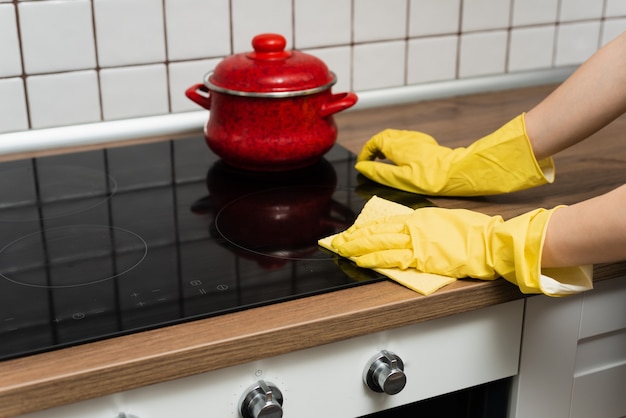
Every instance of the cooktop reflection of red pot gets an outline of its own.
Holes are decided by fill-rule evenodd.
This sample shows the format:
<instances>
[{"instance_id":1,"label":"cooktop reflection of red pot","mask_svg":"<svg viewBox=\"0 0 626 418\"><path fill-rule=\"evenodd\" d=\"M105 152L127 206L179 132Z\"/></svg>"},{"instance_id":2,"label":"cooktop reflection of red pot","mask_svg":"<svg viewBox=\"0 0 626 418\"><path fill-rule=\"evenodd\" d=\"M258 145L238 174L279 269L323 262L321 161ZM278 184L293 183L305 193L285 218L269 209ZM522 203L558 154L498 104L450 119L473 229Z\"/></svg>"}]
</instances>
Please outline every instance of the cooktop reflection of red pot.
<instances>
[{"instance_id":1,"label":"cooktop reflection of red pot","mask_svg":"<svg viewBox=\"0 0 626 418\"><path fill-rule=\"evenodd\" d=\"M232 166L249 170L264 171L280 171L300 168L316 163L333 146L337 137L337 127L332 115L354 105L358 101L355 93L331 93L331 88L336 82L336 77L320 59L296 50L285 50L286 39L278 34L260 34L252 40L253 51L227 57L205 76L203 84L195 84L186 90L187 97L211 112L205 127L205 139L210 149Z\"/></svg>"},{"instance_id":2,"label":"cooktop reflection of red pot","mask_svg":"<svg viewBox=\"0 0 626 418\"><path fill-rule=\"evenodd\" d=\"M318 253L317 240L346 228L355 221L356 213L348 207L332 198L337 188L337 175L332 164L323 159L314 165L287 173L260 173L235 169L220 161L213 165L207 175L208 196L197 201L192 208L197 214L212 214L215 218L213 232L224 239L231 250L245 257L254 259L264 268L280 268L292 260L314 257Z\"/></svg>"}]
</instances>

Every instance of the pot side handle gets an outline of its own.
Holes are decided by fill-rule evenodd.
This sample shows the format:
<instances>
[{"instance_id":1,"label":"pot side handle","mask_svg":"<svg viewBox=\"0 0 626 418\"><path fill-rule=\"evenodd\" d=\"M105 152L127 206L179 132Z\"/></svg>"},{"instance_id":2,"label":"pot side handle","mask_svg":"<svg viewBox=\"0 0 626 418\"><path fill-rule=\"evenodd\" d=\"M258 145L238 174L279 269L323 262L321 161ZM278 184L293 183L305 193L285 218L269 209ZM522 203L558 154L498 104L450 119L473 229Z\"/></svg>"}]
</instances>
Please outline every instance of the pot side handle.
<instances>
[{"instance_id":1,"label":"pot side handle","mask_svg":"<svg viewBox=\"0 0 626 418\"><path fill-rule=\"evenodd\" d=\"M210 111L211 98L209 88L203 84L195 84L187 89L185 92L186 96L197 104ZM199 92L202 92L206 94L200 94Z\"/></svg>"},{"instance_id":2,"label":"pot side handle","mask_svg":"<svg viewBox=\"0 0 626 418\"><path fill-rule=\"evenodd\" d=\"M326 117L343 110L353 106L357 102L358 98L356 94L352 92L345 93L332 94L330 101L322 105L320 113L322 117Z\"/></svg>"}]
</instances>

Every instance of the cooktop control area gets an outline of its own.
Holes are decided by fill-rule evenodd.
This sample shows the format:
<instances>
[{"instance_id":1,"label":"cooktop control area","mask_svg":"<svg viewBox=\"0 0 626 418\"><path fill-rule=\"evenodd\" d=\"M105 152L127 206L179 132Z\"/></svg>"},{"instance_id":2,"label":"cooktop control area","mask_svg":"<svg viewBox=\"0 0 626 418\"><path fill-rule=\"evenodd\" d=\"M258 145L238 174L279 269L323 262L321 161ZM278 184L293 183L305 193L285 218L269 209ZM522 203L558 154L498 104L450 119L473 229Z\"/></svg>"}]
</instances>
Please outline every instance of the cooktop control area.
<instances>
[{"instance_id":1,"label":"cooktop control area","mask_svg":"<svg viewBox=\"0 0 626 418\"><path fill-rule=\"evenodd\" d=\"M0 163L0 360L76 344L381 280L380 276L319 248L316 240L347 228L373 193L416 207L429 204L423 198L381 187L357 175L352 154L337 144L319 163L307 168L289 172L261 173L233 169L218 159L206 146L200 137Z\"/></svg>"}]
</instances>

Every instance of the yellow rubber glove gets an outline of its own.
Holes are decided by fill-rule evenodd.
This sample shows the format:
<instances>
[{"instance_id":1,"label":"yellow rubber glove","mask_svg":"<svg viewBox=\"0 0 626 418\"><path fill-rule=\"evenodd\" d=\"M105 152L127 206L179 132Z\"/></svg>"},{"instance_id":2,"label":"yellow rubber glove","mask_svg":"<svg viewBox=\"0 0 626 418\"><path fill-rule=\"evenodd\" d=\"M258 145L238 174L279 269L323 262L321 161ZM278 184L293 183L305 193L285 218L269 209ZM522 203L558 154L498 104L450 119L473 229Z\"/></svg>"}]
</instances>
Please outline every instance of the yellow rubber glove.
<instances>
[{"instance_id":1,"label":"yellow rubber glove","mask_svg":"<svg viewBox=\"0 0 626 418\"><path fill-rule=\"evenodd\" d=\"M419 132L388 129L372 137L364 146L357 159L356 169L370 179L382 184L409 192L435 196L476 196L506 193L554 182L554 164L551 157L538 162L534 156L524 125L524 113L506 124L496 131L478 140L468 147L451 149L440 145L431 136ZM377 158L386 158L394 164L372 161Z\"/></svg>"},{"instance_id":2,"label":"yellow rubber glove","mask_svg":"<svg viewBox=\"0 0 626 418\"><path fill-rule=\"evenodd\" d=\"M458 278L472 278L492 280L501 276L518 286L525 293L543 293L553 296L574 293L567 288L568 284L547 287L542 285L541 268L541 255L546 228L551 216L559 207L550 210L538 209L506 221L500 216L493 217L468 210L427 207L418 209L411 214L390 217L357 227L353 226L332 240L332 246L344 257L356 257L357 266L369 268L414 268L423 272ZM579 286L578 278L572 277L572 286ZM584 283L583 290L589 289L590 284Z\"/></svg>"}]
</instances>

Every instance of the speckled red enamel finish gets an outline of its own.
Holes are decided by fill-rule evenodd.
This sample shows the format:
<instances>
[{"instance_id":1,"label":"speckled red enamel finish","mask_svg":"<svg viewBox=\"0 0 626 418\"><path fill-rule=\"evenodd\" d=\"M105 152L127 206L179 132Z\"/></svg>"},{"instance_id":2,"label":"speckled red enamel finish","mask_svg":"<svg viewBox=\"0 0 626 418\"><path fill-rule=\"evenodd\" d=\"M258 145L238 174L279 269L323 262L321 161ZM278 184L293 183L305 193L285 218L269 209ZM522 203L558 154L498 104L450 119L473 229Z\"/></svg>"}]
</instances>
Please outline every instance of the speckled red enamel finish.
<instances>
[{"instance_id":1,"label":"speckled red enamel finish","mask_svg":"<svg viewBox=\"0 0 626 418\"><path fill-rule=\"evenodd\" d=\"M320 107L330 99L330 91L314 95L292 98L267 99L233 96L212 92L212 111L205 129L205 136L209 148L228 163L239 168L266 171L285 170L299 168L315 163L333 146L337 136L337 127L332 117L321 118L319 114Z\"/></svg>"},{"instance_id":2,"label":"speckled red enamel finish","mask_svg":"<svg viewBox=\"0 0 626 418\"><path fill-rule=\"evenodd\" d=\"M186 96L211 112L205 128L205 136L209 148L229 164L238 168L260 171L281 171L301 168L317 162L335 143L337 136L337 128L332 115L355 104L358 99L354 93L331 94L331 88L335 77L319 59L297 51L284 51L285 40L280 35L264 34L253 39L254 52L232 56L222 61L210 75L207 85L197 84L187 89ZM275 93L293 92L290 97L277 97ZM312 93L303 94L309 89L319 89Z\"/></svg>"},{"instance_id":3,"label":"speckled red enamel finish","mask_svg":"<svg viewBox=\"0 0 626 418\"><path fill-rule=\"evenodd\" d=\"M294 50L290 51L285 50L286 42L285 38L277 34L261 34L253 37L252 44L254 51L230 56L226 58L217 65L210 78L212 83L220 87L236 91L264 93L289 91L294 92L301 91L325 85L333 81L333 76L324 62L314 56Z\"/></svg>"}]
</instances>

